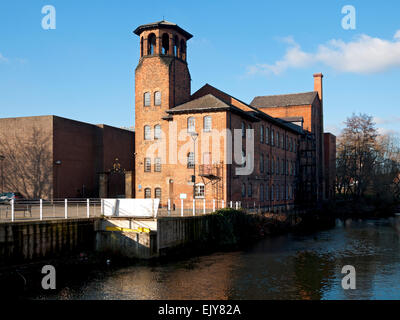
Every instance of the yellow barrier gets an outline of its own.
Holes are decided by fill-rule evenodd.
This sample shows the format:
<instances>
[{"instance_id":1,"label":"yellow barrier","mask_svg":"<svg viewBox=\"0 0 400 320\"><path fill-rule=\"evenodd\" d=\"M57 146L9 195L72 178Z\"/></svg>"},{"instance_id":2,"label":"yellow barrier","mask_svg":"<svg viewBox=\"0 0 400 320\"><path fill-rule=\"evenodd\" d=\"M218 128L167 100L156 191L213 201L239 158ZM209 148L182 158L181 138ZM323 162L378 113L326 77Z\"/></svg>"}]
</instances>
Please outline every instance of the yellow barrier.
<instances>
[{"instance_id":1,"label":"yellow barrier","mask_svg":"<svg viewBox=\"0 0 400 320\"><path fill-rule=\"evenodd\" d=\"M108 227L110 226L106 227L106 231L114 231L127 232L131 232L142 233L142 232L146 233L150 233L150 229L148 228L140 227L136 229L132 229L119 227Z\"/></svg>"}]
</instances>

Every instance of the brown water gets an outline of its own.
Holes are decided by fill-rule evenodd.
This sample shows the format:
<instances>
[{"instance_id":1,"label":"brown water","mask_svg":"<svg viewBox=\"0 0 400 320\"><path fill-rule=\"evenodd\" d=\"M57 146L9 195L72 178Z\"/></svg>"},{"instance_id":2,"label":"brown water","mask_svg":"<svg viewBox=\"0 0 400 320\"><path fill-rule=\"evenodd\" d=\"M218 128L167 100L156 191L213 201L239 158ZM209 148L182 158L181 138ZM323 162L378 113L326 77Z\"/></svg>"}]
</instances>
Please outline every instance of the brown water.
<instances>
[{"instance_id":1,"label":"brown water","mask_svg":"<svg viewBox=\"0 0 400 320\"><path fill-rule=\"evenodd\" d=\"M45 299L400 299L400 217L387 219L359 221L348 220L344 222L338 220L335 228L308 235L297 235L291 234L265 239L243 251L216 253L204 256L177 261L152 264L139 264L127 267L94 272L94 277L84 283L66 286L56 293L34 298ZM356 290L343 290L341 284L342 277L341 270L344 265L353 265L356 270Z\"/></svg>"}]
</instances>

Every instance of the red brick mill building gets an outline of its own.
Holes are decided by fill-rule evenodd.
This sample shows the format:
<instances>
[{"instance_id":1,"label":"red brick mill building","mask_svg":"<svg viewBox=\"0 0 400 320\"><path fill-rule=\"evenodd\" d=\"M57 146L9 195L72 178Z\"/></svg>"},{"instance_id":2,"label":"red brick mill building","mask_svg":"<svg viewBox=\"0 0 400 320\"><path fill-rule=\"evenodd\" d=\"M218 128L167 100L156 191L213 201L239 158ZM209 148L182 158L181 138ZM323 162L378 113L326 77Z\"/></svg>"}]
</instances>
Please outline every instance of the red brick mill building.
<instances>
[{"instance_id":1,"label":"red brick mill building","mask_svg":"<svg viewBox=\"0 0 400 320\"><path fill-rule=\"evenodd\" d=\"M166 206L169 199L172 206L179 206L182 196L190 206L194 197L201 204L205 198L208 208L213 200L217 200L217 207L238 201L245 205L256 205L276 210L287 209L296 204L312 204L334 196L335 161L336 149L334 136L324 132L322 74L314 74L314 91L303 93L269 96L257 96L248 104L208 84L191 93L191 78L187 61L187 43L193 36L175 24L164 21L139 26L134 32L139 38L140 58L135 71L135 132L99 125L93 125L52 116L42 117L0 119L2 138L12 142L19 137L31 137L33 131L40 131L48 143L48 156L43 169L48 175L48 179L42 179L48 186L40 196L46 198L77 197L81 196L102 197L122 196L141 198L161 198L161 206ZM14 181L5 187L24 193L21 181ZM5 156L4 167L10 160L0 142L0 154Z\"/></svg>"},{"instance_id":2,"label":"red brick mill building","mask_svg":"<svg viewBox=\"0 0 400 320\"><path fill-rule=\"evenodd\" d=\"M290 208L296 203L313 203L332 197L334 193L335 159L335 140L333 135L324 133L323 124L323 105L322 74L314 74L314 90L310 92L284 95L256 97L248 104L208 84L191 94L191 76L188 68L186 44L193 36L175 24L164 21L139 26L134 32L139 37L140 49L140 59L135 72L135 100L136 130L135 193L137 198L160 198L163 206L170 199L172 204L179 204L181 195L189 199L205 199L209 203L214 199L222 201L226 204L235 201L265 207L283 209ZM246 139L247 134L254 134L254 157L247 158ZM237 172L249 162L253 162L254 169L247 175ZM226 143L232 140L235 129L240 132L240 145ZM242 159L231 159L235 151L242 155ZM212 141L213 131L220 135Z\"/></svg>"}]
</instances>

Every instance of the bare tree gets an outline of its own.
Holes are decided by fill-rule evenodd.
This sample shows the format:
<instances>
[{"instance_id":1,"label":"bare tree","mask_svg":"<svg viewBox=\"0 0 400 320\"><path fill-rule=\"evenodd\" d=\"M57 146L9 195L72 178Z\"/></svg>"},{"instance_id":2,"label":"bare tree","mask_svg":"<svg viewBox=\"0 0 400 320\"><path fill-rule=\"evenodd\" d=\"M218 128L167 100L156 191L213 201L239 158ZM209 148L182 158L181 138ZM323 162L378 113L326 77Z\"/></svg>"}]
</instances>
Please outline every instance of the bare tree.
<instances>
[{"instance_id":1,"label":"bare tree","mask_svg":"<svg viewBox=\"0 0 400 320\"><path fill-rule=\"evenodd\" d=\"M50 139L51 137L38 128L34 127L29 135L26 136L22 134L18 136L5 134L0 135L0 153L5 156L3 168L4 172L4 185L6 190L10 192L19 192L29 199L47 198L51 197L52 166L51 145Z\"/></svg>"}]
</instances>

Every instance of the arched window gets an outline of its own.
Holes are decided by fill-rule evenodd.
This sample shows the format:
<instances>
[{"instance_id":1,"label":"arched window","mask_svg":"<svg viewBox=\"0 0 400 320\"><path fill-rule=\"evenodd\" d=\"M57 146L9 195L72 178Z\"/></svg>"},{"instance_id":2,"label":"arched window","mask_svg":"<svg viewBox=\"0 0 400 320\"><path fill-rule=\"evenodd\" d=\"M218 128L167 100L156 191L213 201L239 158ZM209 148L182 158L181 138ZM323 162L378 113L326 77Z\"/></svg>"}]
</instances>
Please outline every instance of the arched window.
<instances>
[{"instance_id":1,"label":"arched window","mask_svg":"<svg viewBox=\"0 0 400 320\"><path fill-rule=\"evenodd\" d=\"M144 171L147 172L151 172L151 159L149 158L145 158L144 161Z\"/></svg>"},{"instance_id":2,"label":"arched window","mask_svg":"<svg viewBox=\"0 0 400 320\"><path fill-rule=\"evenodd\" d=\"M147 39L148 45L147 54L149 55L153 55L155 53L156 43L156 37L154 33L151 33L148 37L148 41Z\"/></svg>"},{"instance_id":3,"label":"arched window","mask_svg":"<svg viewBox=\"0 0 400 320\"><path fill-rule=\"evenodd\" d=\"M275 168L275 172L278 176L280 172L279 170L280 162L279 157L278 157L275 163L276 167Z\"/></svg>"},{"instance_id":4,"label":"arched window","mask_svg":"<svg viewBox=\"0 0 400 320\"><path fill-rule=\"evenodd\" d=\"M274 130L271 130L271 145L274 146L275 145L274 140Z\"/></svg>"},{"instance_id":5,"label":"arched window","mask_svg":"<svg viewBox=\"0 0 400 320\"><path fill-rule=\"evenodd\" d=\"M274 201L274 185L272 185L271 188L271 201Z\"/></svg>"},{"instance_id":6,"label":"arched window","mask_svg":"<svg viewBox=\"0 0 400 320\"><path fill-rule=\"evenodd\" d=\"M194 156L194 152L189 152L187 156L187 168L192 169L194 168L195 164Z\"/></svg>"},{"instance_id":7,"label":"arched window","mask_svg":"<svg viewBox=\"0 0 400 320\"><path fill-rule=\"evenodd\" d=\"M143 45L144 47L143 41L144 43L143 37L141 37L140 49L141 51L140 52L140 56L143 57L144 50Z\"/></svg>"},{"instance_id":8,"label":"arched window","mask_svg":"<svg viewBox=\"0 0 400 320\"><path fill-rule=\"evenodd\" d=\"M249 183L248 188L248 197L250 197L251 199L253 192L253 190L252 185L253 184Z\"/></svg>"},{"instance_id":9,"label":"arched window","mask_svg":"<svg viewBox=\"0 0 400 320\"><path fill-rule=\"evenodd\" d=\"M151 140L151 127L149 125L145 125L144 128L144 140Z\"/></svg>"},{"instance_id":10,"label":"arched window","mask_svg":"<svg viewBox=\"0 0 400 320\"><path fill-rule=\"evenodd\" d=\"M268 175L270 171L269 166L269 155L267 154L266 158L265 171Z\"/></svg>"},{"instance_id":11,"label":"arched window","mask_svg":"<svg viewBox=\"0 0 400 320\"><path fill-rule=\"evenodd\" d=\"M260 201L263 202L264 200L264 186L262 183L260 186Z\"/></svg>"},{"instance_id":12,"label":"arched window","mask_svg":"<svg viewBox=\"0 0 400 320\"><path fill-rule=\"evenodd\" d=\"M260 173L264 173L264 156L262 153L260 156Z\"/></svg>"},{"instance_id":13,"label":"arched window","mask_svg":"<svg viewBox=\"0 0 400 320\"><path fill-rule=\"evenodd\" d=\"M246 135L246 131L245 124L243 121L241 125L242 125L242 137L245 137Z\"/></svg>"},{"instance_id":14,"label":"arched window","mask_svg":"<svg viewBox=\"0 0 400 320\"><path fill-rule=\"evenodd\" d=\"M150 199L151 197L151 188L145 188L144 193L144 195L146 199Z\"/></svg>"},{"instance_id":15,"label":"arched window","mask_svg":"<svg viewBox=\"0 0 400 320\"><path fill-rule=\"evenodd\" d=\"M155 188L155 198L160 199L161 199L161 188Z\"/></svg>"},{"instance_id":16,"label":"arched window","mask_svg":"<svg viewBox=\"0 0 400 320\"><path fill-rule=\"evenodd\" d=\"M210 132L212 128L212 120L211 116L205 116L203 122L204 120L203 128L204 126L204 131L206 132Z\"/></svg>"},{"instance_id":17,"label":"arched window","mask_svg":"<svg viewBox=\"0 0 400 320\"><path fill-rule=\"evenodd\" d=\"M159 125L155 125L154 128L154 139L161 139L161 126Z\"/></svg>"},{"instance_id":18,"label":"arched window","mask_svg":"<svg viewBox=\"0 0 400 320\"><path fill-rule=\"evenodd\" d=\"M156 91L154 94L154 105L156 106L160 106L161 104L161 93L160 91Z\"/></svg>"},{"instance_id":19,"label":"arched window","mask_svg":"<svg viewBox=\"0 0 400 320\"><path fill-rule=\"evenodd\" d=\"M279 149L280 145L279 146L280 141L279 137L280 135L278 131L277 130L276 135L276 145Z\"/></svg>"},{"instance_id":20,"label":"arched window","mask_svg":"<svg viewBox=\"0 0 400 320\"><path fill-rule=\"evenodd\" d=\"M145 92L144 95L144 106L150 106L150 92Z\"/></svg>"},{"instance_id":21,"label":"arched window","mask_svg":"<svg viewBox=\"0 0 400 320\"><path fill-rule=\"evenodd\" d=\"M179 48L179 40L177 36L175 34L174 38L174 42L173 40L174 46L174 56L178 56Z\"/></svg>"},{"instance_id":22,"label":"arched window","mask_svg":"<svg viewBox=\"0 0 400 320\"><path fill-rule=\"evenodd\" d=\"M195 118L193 117L189 117L187 121L188 131L190 133L194 133L195 131Z\"/></svg>"},{"instance_id":23,"label":"arched window","mask_svg":"<svg viewBox=\"0 0 400 320\"><path fill-rule=\"evenodd\" d=\"M186 58L186 44L184 40L185 39L181 39L180 44L180 59L181 57L184 61Z\"/></svg>"},{"instance_id":24,"label":"arched window","mask_svg":"<svg viewBox=\"0 0 400 320\"><path fill-rule=\"evenodd\" d=\"M265 200L268 201L269 201L269 188L267 184L265 187Z\"/></svg>"},{"instance_id":25,"label":"arched window","mask_svg":"<svg viewBox=\"0 0 400 320\"><path fill-rule=\"evenodd\" d=\"M280 197L280 189L279 185L277 186L276 187L276 201L279 201Z\"/></svg>"},{"instance_id":26,"label":"arched window","mask_svg":"<svg viewBox=\"0 0 400 320\"><path fill-rule=\"evenodd\" d=\"M245 198L246 196L246 185L244 182L242 185L242 197Z\"/></svg>"},{"instance_id":27,"label":"arched window","mask_svg":"<svg viewBox=\"0 0 400 320\"><path fill-rule=\"evenodd\" d=\"M164 55L168 55L169 53L169 37L167 33L164 33L162 36L162 54Z\"/></svg>"},{"instance_id":28,"label":"arched window","mask_svg":"<svg viewBox=\"0 0 400 320\"><path fill-rule=\"evenodd\" d=\"M262 124L260 127L260 143L264 143L264 127Z\"/></svg>"},{"instance_id":29,"label":"arched window","mask_svg":"<svg viewBox=\"0 0 400 320\"><path fill-rule=\"evenodd\" d=\"M269 144L269 129L267 126L265 129L265 143L268 144Z\"/></svg>"},{"instance_id":30,"label":"arched window","mask_svg":"<svg viewBox=\"0 0 400 320\"><path fill-rule=\"evenodd\" d=\"M274 174L275 170L275 158L272 158L271 161L271 174Z\"/></svg>"},{"instance_id":31,"label":"arched window","mask_svg":"<svg viewBox=\"0 0 400 320\"><path fill-rule=\"evenodd\" d=\"M155 172L161 172L161 158L155 158L154 169Z\"/></svg>"}]
</instances>

